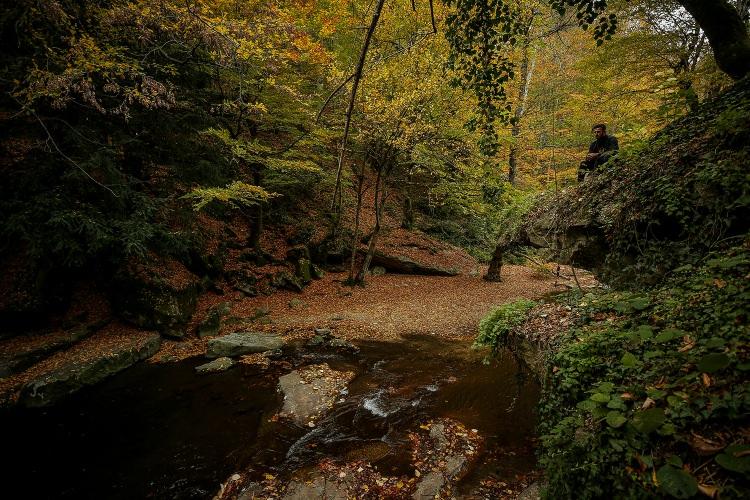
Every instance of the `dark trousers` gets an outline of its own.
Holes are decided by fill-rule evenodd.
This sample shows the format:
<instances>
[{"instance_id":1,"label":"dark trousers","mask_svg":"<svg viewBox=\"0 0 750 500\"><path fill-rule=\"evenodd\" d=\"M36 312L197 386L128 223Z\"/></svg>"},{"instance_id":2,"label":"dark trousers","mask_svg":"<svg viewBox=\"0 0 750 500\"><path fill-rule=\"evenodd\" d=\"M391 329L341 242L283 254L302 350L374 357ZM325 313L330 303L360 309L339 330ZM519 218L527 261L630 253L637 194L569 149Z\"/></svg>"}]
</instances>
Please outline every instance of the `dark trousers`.
<instances>
[{"instance_id":1,"label":"dark trousers","mask_svg":"<svg viewBox=\"0 0 750 500\"><path fill-rule=\"evenodd\" d=\"M588 173L592 172L597 166L597 161L590 161L586 160L581 162L579 166L577 179L579 183L584 181Z\"/></svg>"}]
</instances>

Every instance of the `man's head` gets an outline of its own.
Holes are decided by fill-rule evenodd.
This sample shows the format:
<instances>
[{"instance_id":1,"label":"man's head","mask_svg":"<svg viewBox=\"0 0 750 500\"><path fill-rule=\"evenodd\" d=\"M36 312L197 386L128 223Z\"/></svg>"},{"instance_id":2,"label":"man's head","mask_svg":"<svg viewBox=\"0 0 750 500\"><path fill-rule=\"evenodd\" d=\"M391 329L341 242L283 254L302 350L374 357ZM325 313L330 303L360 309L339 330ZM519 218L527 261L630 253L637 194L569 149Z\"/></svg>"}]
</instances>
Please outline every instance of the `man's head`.
<instances>
[{"instance_id":1,"label":"man's head","mask_svg":"<svg viewBox=\"0 0 750 500\"><path fill-rule=\"evenodd\" d=\"M606 125L604 124L596 124L592 127L592 131L597 139L604 137L607 135L606 129Z\"/></svg>"}]
</instances>

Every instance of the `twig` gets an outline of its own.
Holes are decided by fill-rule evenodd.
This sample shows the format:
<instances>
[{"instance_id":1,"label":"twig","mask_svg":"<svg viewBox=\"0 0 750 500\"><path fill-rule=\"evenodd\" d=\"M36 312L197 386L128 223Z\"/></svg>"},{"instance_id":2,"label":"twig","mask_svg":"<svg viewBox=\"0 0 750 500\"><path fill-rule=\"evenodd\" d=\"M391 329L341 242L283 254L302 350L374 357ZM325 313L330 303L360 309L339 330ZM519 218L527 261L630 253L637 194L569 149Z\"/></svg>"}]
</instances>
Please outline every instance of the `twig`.
<instances>
[{"instance_id":1,"label":"twig","mask_svg":"<svg viewBox=\"0 0 750 500\"><path fill-rule=\"evenodd\" d=\"M110 192L115 197L119 196L110 188L94 178L82 167L76 162L69 157L60 149L46 126L33 109L28 108L29 112L34 116L46 133L49 141L57 152L65 159L77 168L87 177L96 184Z\"/></svg>"},{"instance_id":2,"label":"twig","mask_svg":"<svg viewBox=\"0 0 750 500\"><path fill-rule=\"evenodd\" d=\"M316 117L315 122L319 122L323 112L332 99L346 84L354 78L355 74L351 74L348 78L341 83L329 96L324 103L320 109Z\"/></svg>"},{"instance_id":3,"label":"twig","mask_svg":"<svg viewBox=\"0 0 750 500\"><path fill-rule=\"evenodd\" d=\"M582 291L582 288L580 284L575 271L575 266L574 268L572 261L570 265L572 271L575 282L579 290Z\"/></svg>"}]
</instances>

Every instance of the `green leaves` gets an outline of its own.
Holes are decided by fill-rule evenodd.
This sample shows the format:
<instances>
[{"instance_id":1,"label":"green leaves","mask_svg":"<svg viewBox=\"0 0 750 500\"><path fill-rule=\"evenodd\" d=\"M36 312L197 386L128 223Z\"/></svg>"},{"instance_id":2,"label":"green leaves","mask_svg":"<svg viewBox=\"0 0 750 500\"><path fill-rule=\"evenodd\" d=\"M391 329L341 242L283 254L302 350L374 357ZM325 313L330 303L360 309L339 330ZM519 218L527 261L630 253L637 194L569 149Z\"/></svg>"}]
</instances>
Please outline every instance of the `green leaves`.
<instances>
[{"instance_id":1,"label":"green leaves","mask_svg":"<svg viewBox=\"0 0 750 500\"><path fill-rule=\"evenodd\" d=\"M683 469L675 467L671 465L664 465L657 471L656 475L660 489L674 498L683 499L689 498L695 495L698 491L698 484L695 478Z\"/></svg>"},{"instance_id":2,"label":"green leaves","mask_svg":"<svg viewBox=\"0 0 750 500\"><path fill-rule=\"evenodd\" d=\"M480 321L479 328L479 333L474 344L478 346L482 345L489 346L496 350L506 344L507 336L513 329L524 321L529 310L534 307L536 303L532 301L522 299L517 301L508 303L498 307Z\"/></svg>"},{"instance_id":3,"label":"green leaves","mask_svg":"<svg viewBox=\"0 0 750 500\"><path fill-rule=\"evenodd\" d=\"M196 188L189 193L183 196L183 198L192 201L194 210L200 210L210 203L214 201L225 203L234 208L248 207L267 202L269 199L278 195L274 193L269 193L259 186L250 185L240 181L236 181L223 188L217 188L213 187L205 188Z\"/></svg>"},{"instance_id":4,"label":"green leaves","mask_svg":"<svg viewBox=\"0 0 750 500\"><path fill-rule=\"evenodd\" d=\"M638 360L636 356L629 352L625 352L621 359L621 363L623 367L629 368L633 368L638 364Z\"/></svg>"},{"instance_id":5,"label":"green leaves","mask_svg":"<svg viewBox=\"0 0 750 500\"><path fill-rule=\"evenodd\" d=\"M633 426L639 431L646 434L654 431L660 427L666 420L663 408L651 408L649 409L640 411L635 414L632 420Z\"/></svg>"},{"instance_id":6,"label":"green leaves","mask_svg":"<svg viewBox=\"0 0 750 500\"><path fill-rule=\"evenodd\" d=\"M627 420L622 414L621 412L617 411L610 411L607 415L605 420L610 427L617 428L621 427Z\"/></svg>"},{"instance_id":7,"label":"green leaves","mask_svg":"<svg viewBox=\"0 0 750 500\"><path fill-rule=\"evenodd\" d=\"M715 459L718 464L724 468L731 471L746 474L750 473L750 446L746 445L733 445L726 448L722 454L717 455Z\"/></svg>"},{"instance_id":8,"label":"green leaves","mask_svg":"<svg viewBox=\"0 0 750 500\"><path fill-rule=\"evenodd\" d=\"M727 367L730 363L730 359L728 355L724 353L713 353L703 356L698 363L697 367L699 371L707 373L714 373Z\"/></svg>"},{"instance_id":9,"label":"green leaves","mask_svg":"<svg viewBox=\"0 0 750 500\"><path fill-rule=\"evenodd\" d=\"M683 331L678 329L670 328L665 329L654 338L654 341L658 343L665 343L675 339L681 338L686 333Z\"/></svg>"}]
</instances>

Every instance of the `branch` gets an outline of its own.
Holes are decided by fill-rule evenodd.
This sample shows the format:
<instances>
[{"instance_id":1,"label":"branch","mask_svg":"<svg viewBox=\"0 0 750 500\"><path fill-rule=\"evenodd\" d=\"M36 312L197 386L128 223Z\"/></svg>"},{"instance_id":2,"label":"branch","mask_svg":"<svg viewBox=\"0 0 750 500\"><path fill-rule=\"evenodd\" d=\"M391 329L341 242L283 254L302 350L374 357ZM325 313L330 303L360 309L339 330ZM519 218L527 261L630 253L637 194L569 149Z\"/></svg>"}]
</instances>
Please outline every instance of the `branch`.
<instances>
[{"instance_id":1,"label":"branch","mask_svg":"<svg viewBox=\"0 0 750 500\"><path fill-rule=\"evenodd\" d=\"M355 74L352 74L345 80L331 93L322 106L319 111L314 122L318 123L325 109L335 95L350 81L355 77Z\"/></svg>"},{"instance_id":2,"label":"branch","mask_svg":"<svg viewBox=\"0 0 750 500\"><path fill-rule=\"evenodd\" d=\"M28 108L29 112L34 116L46 133L49 141L57 152L65 159L77 168L87 177L96 184L110 192L115 197L119 197L114 191L91 176L86 170L60 150L53 138L47 127L33 109Z\"/></svg>"},{"instance_id":3,"label":"branch","mask_svg":"<svg viewBox=\"0 0 750 500\"><path fill-rule=\"evenodd\" d=\"M363 70L367 53L372 37L377 25L382 8L386 0L378 0L360 55L357 67L355 72L352 90L349 105L347 110L345 127L339 155L334 192L331 207L332 212L336 207L338 198L340 207L341 189L341 174L349 132L351 124L351 118L356 99L356 94Z\"/></svg>"}]
</instances>

